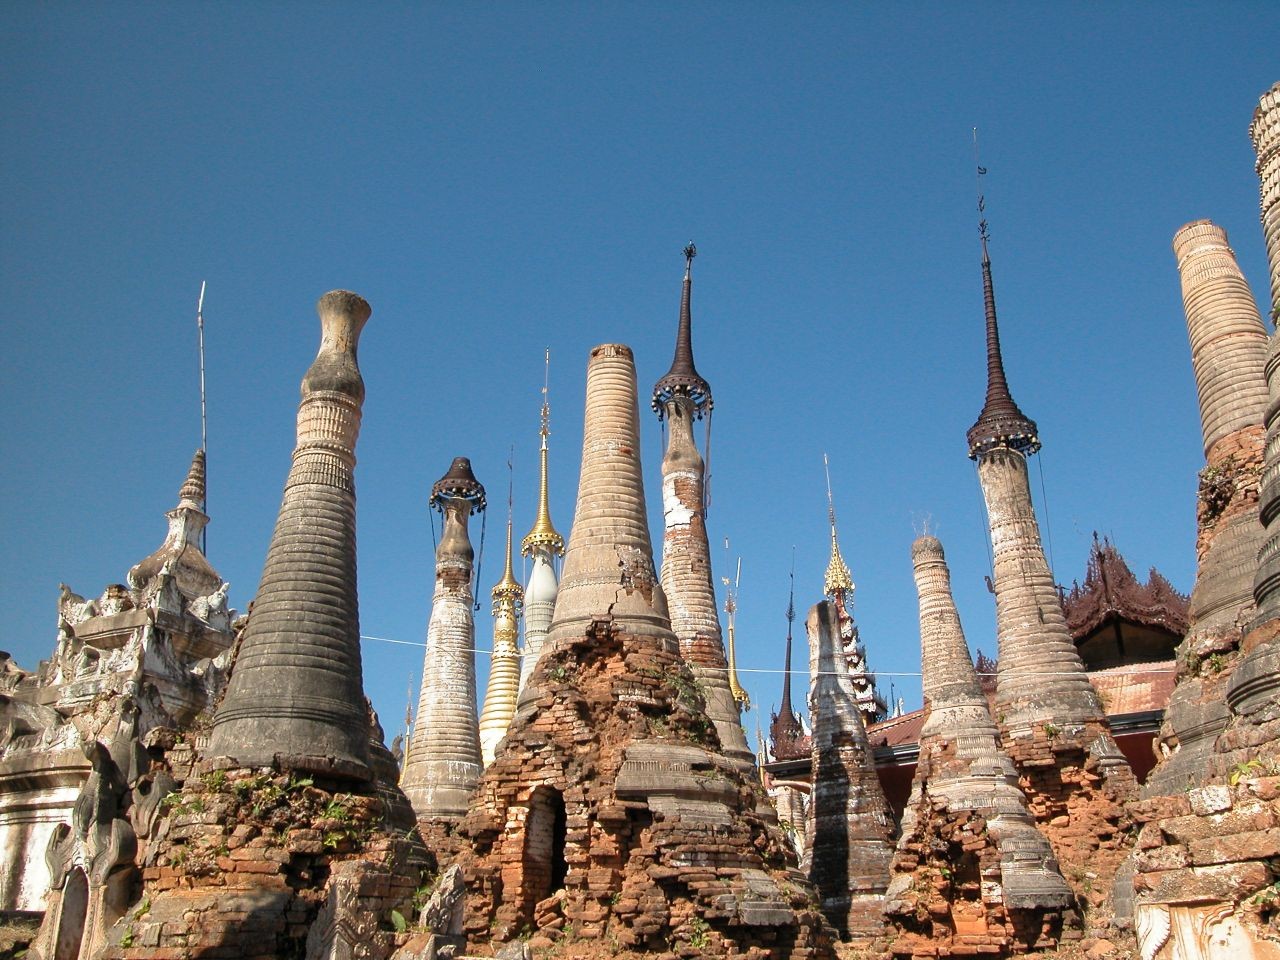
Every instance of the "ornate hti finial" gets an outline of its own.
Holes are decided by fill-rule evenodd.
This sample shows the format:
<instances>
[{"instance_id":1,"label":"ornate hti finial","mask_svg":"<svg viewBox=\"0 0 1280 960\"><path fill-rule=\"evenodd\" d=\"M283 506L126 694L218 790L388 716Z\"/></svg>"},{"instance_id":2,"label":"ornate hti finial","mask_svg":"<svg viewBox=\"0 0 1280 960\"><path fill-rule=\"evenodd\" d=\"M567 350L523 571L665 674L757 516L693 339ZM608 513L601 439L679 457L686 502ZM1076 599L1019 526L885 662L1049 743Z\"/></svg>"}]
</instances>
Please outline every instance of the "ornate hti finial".
<instances>
[{"instance_id":1,"label":"ornate hti finial","mask_svg":"<svg viewBox=\"0 0 1280 960\"><path fill-rule=\"evenodd\" d=\"M1011 397L1003 368L988 247L989 235L985 212L985 196L979 192L978 204L986 330L988 384L985 403L979 417L967 434L970 459L999 448L1007 448L1029 456L1041 449L1036 423L1023 414ZM979 178L986 174L986 169L978 165L977 174ZM977 132L974 128L975 160L977 151Z\"/></svg>"},{"instance_id":2,"label":"ornate hti finial","mask_svg":"<svg viewBox=\"0 0 1280 960\"><path fill-rule=\"evenodd\" d=\"M669 371L655 384L651 405L661 421L665 414L665 404L677 396L687 397L691 402L693 419L698 419L711 410L713 404L710 386L697 372L694 363L691 342L691 263L696 254L696 246L691 241L683 250L686 261L686 270L684 274L677 340L673 362Z\"/></svg>"},{"instance_id":3,"label":"ornate hti finial","mask_svg":"<svg viewBox=\"0 0 1280 960\"><path fill-rule=\"evenodd\" d=\"M540 491L537 517L531 530L522 540L522 554L527 556L541 545L557 555L564 555L565 542L552 523L549 512L548 463L549 411L549 347L545 353L544 386L542 390L543 399L540 416L541 420L540 431L541 442L540 457Z\"/></svg>"},{"instance_id":4,"label":"ornate hti finial","mask_svg":"<svg viewBox=\"0 0 1280 960\"><path fill-rule=\"evenodd\" d=\"M831 554L824 578L824 594L842 600L845 593L852 593L854 589L851 573L842 556L838 545L836 519L830 482L828 457L824 452L823 457L827 485L828 513L831 537Z\"/></svg>"},{"instance_id":5,"label":"ornate hti finial","mask_svg":"<svg viewBox=\"0 0 1280 960\"><path fill-rule=\"evenodd\" d=\"M524 594L523 589L514 576L513 563L513 489L511 473L511 462L509 459L509 482L508 511L505 568L501 580L492 588L493 610L495 616L503 606L510 610L514 616L518 617Z\"/></svg>"},{"instance_id":6,"label":"ornate hti finial","mask_svg":"<svg viewBox=\"0 0 1280 960\"><path fill-rule=\"evenodd\" d=\"M443 514L445 501L458 499L470 502L470 514L482 512L486 505L485 490L473 474L469 458L463 457L455 457L447 473L433 485L430 497L430 505Z\"/></svg>"}]
</instances>

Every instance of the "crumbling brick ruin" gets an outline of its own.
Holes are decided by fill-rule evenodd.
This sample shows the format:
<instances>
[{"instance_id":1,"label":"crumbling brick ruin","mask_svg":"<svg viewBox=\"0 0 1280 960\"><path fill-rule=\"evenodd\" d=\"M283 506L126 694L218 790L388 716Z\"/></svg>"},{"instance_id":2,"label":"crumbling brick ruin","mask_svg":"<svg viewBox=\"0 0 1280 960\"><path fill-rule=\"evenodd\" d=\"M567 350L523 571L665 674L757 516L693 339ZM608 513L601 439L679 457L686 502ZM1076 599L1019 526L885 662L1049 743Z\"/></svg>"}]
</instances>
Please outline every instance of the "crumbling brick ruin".
<instances>
[{"instance_id":1,"label":"crumbling brick ruin","mask_svg":"<svg viewBox=\"0 0 1280 960\"><path fill-rule=\"evenodd\" d=\"M1128 821L1123 805L1136 794L1136 780L1113 739L1100 701L1067 628L1061 600L1046 561L1029 485L1027 459L1041 448L1037 427L1013 401L1006 380L1001 352L985 220L981 224L983 281L986 322L988 385L984 407L967 436L986 504L992 552L999 655L994 710L1003 748L1017 768L1032 816L1048 838L1074 892L1092 907L1102 908L1108 893L1094 882L1113 875L1125 855Z\"/></svg>"},{"instance_id":2,"label":"crumbling brick ruin","mask_svg":"<svg viewBox=\"0 0 1280 960\"><path fill-rule=\"evenodd\" d=\"M1005 382L985 226L981 229L989 390L969 437L990 524L999 654L994 685L979 679L964 638L940 541L924 535L911 548L919 602L925 708L914 717L916 741L872 741L865 721L884 712L851 617L853 581L838 546L833 508L825 596L809 613L811 730L791 708L789 627L783 699L773 727L783 828L745 742L730 650L721 641L705 524L705 469L691 423L711 410L710 388L692 364L689 245L674 364L653 390L653 405L671 429L663 465L666 562L656 573L645 508L634 361L629 347L605 343L590 352L577 513L558 586L553 561L564 543L549 521L544 401L539 516L523 547L533 556L524 664L516 667L520 602L509 517L503 578L494 589L498 654L480 740L475 698L472 556L466 521L486 498L464 457L433 487L433 504L445 515L418 722L403 778L363 690L356 574L354 462L365 393L355 350L370 307L344 290L320 298L322 346L303 379L295 449L256 600L242 619L198 544L204 524L204 453L196 453L161 547L93 600L60 588L55 654L31 673L0 656L0 913L42 918L26 956L38 960L273 958L376 960L650 954L666 959L830 960L846 950L883 959L1026 955L1153 960L1280 960L1280 333L1269 337L1222 229L1202 219L1175 234L1206 451L1197 504L1197 575L1187 622L1172 608L1179 595L1160 577L1141 587L1115 551L1096 543L1088 580L1070 596L1091 636L1108 623L1114 639L1092 650L1106 665L1089 675L1046 562L1026 469L1041 440ZM1162 670L1179 630L1178 681L1155 744L1160 759L1140 793L1090 679L1128 664L1113 602L1120 593L1145 601L1163 630L1131 658ZM1280 302L1280 83L1264 95L1252 122L1276 317ZM891 806L876 766L881 746L900 764ZM1136 741L1157 722L1149 711L1115 730Z\"/></svg>"},{"instance_id":3,"label":"crumbling brick ruin","mask_svg":"<svg viewBox=\"0 0 1280 960\"><path fill-rule=\"evenodd\" d=\"M531 946L581 937L648 951L685 950L796 958L830 956L830 938L812 890L789 864L789 847L754 776L723 755L701 691L669 627L665 598L655 575L644 508L634 367L629 347L604 344L590 354L579 501L549 640L524 690L511 728L481 779L470 813L457 830L466 845L458 859L467 888L465 929L471 948L532 935Z\"/></svg>"},{"instance_id":4,"label":"crumbling brick ruin","mask_svg":"<svg viewBox=\"0 0 1280 960\"><path fill-rule=\"evenodd\" d=\"M1080 934L1074 894L1062 876L1049 843L1033 821L1011 760L1004 752L968 650L950 588L950 577L940 541L927 535L916 540L911 549L919 595L923 678L927 715L920 739L920 756L893 864L894 878L886 895L890 927L889 950L898 957L986 954L1004 956L1051 948Z\"/></svg>"},{"instance_id":5,"label":"crumbling brick ruin","mask_svg":"<svg viewBox=\"0 0 1280 960\"><path fill-rule=\"evenodd\" d=\"M1207 327L1219 334L1203 350L1233 351L1206 380L1233 378L1249 387L1212 392L1201 386L1207 458L1212 469L1224 444L1232 443L1236 469L1220 510L1206 511L1203 474L1198 545L1203 545L1193 601L1193 625L1182 650L1179 683L1169 710L1166 769L1132 812L1140 828L1134 865L1135 923L1142 959L1239 957L1248 960L1280 958L1280 641L1280 578L1276 577L1280 483L1280 335L1273 334L1262 359L1262 322L1221 230L1203 220L1184 227L1175 238L1195 359L1196 331ZM1272 271L1272 305L1280 300L1280 253L1276 229L1280 199L1280 83L1263 95L1251 127L1262 187L1262 217ZM1255 563L1238 556L1232 544L1246 537L1257 550ZM1258 471L1259 419L1265 417L1265 462ZM1258 399L1258 372L1265 371L1265 404ZM1190 728L1197 734L1190 742L1175 736ZM1194 753L1195 765L1180 762L1183 753ZM1197 257L1210 265L1196 268L1186 265Z\"/></svg>"}]
</instances>

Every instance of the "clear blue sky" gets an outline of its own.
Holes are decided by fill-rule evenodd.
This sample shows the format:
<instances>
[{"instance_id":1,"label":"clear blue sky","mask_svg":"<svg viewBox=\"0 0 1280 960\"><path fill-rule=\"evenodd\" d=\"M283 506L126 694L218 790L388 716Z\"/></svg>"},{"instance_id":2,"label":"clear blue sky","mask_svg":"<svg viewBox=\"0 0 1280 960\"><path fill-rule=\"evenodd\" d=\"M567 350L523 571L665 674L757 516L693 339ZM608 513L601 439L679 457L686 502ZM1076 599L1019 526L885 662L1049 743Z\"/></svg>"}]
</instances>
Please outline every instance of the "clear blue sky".
<instances>
[{"instance_id":1,"label":"clear blue sky","mask_svg":"<svg viewBox=\"0 0 1280 960\"><path fill-rule=\"evenodd\" d=\"M996 285L1009 379L1018 404L1041 425L1048 528L1059 580L1082 577L1091 530L1109 533L1140 574L1154 563L1185 591L1193 581L1194 491L1203 456L1171 235L1185 221L1209 217L1224 226L1258 295L1267 282L1248 124L1259 94L1280 76L1270 4L544 4L246 4L7 4L0 13L0 280L3 284L0 644L28 668L52 651L58 581L94 596L157 546L199 435L194 309L200 280L207 280L210 556L242 610L254 593L289 463L299 382L319 343L313 301L335 286L360 291L375 309L359 350L368 393L357 467L361 625L365 634L421 642L434 578L427 491L455 455L469 455L493 502L482 577L485 594L499 575L507 451L514 443L517 536L532 523L543 347L551 347L553 517L566 533L573 514L587 350L601 341L633 345L643 394L670 364L685 241L696 239L694 313L696 361L715 391L711 532L721 569L741 554L740 666L779 668L793 543L800 614L819 598L828 549L821 453L830 454L844 552L858 585L855 610L874 669L918 672L918 623L908 546L926 517L946 546L970 645L995 650L982 501L963 436L980 409L985 378L971 127L980 126ZM421 648L365 642L365 683L391 735L421 669ZM644 408L649 521L657 528L661 431ZM776 675L743 673L764 727L781 685ZM897 677L893 685L915 707L919 681ZM478 617L478 646L492 636L487 606Z\"/></svg>"}]
</instances>

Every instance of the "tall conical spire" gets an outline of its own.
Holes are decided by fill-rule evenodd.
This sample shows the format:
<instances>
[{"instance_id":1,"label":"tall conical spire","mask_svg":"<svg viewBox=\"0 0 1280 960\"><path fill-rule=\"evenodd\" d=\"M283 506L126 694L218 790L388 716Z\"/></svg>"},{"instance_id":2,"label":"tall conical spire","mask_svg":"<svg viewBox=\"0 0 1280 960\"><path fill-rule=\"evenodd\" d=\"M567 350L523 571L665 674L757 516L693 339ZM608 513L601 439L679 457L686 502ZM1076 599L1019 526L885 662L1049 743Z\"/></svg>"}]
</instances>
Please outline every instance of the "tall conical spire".
<instances>
[{"instance_id":1,"label":"tall conical spire","mask_svg":"<svg viewBox=\"0 0 1280 960\"><path fill-rule=\"evenodd\" d=\"M587 372L582 461L575 517L568 543L549 642L581 636L595 619L610 616L632 634L669 638L674 643L665 596L657 580L647 519L641 466L635 368L632 350L623 344L603 344L591 349Z\"/></svg>"},{"instance_id":2,"label":"tall conical spire","mask_svg":"<svg viewBox=\"0 0 1280 960\"><path fill-rule=\"evenodd\" d=\"M788 607L786 613L787 624L781 705L771 719L770 728L771 747L774 759L787 760L809 755L809 744L799 717L793 708L791 692L791 673L793 638L793 626L795 618L794 595L794 546L793 553Z\"/></svg>"},{"instance_id":3,"label":"tall conical spire","mask_svg":"<svg viewBox=\"0 0 1280 960\"><path fill-rule=\"evenodd\" d=\"M967 433L970 457L975 458L995 448L1007 447L1029 457L1041 448L1036 423L1024 415L1012 398L1006 380L1001 353L988 244L988 226L985 216L985 197L979 193L978 201L985 317L988 383L985 404L977 420ZM985 168L978 166L979 177L985 174Z\"/></svg>"},{"instance_id":4,"label":"tall conical spire","mask_svg":"<svg viewBox=\"0 0 1280 960\"><path fill-rule=\"evenodd\" d=\"M522 541L522 555L529 556L541 545L557 555L563 555L565 542L554 526L550 517L549 504L548 462L549 412L549 347L545 354L544 386L542 390L543 399L541 411L540 485L537 515L532 528Z\"/></svg>"},{"instance_id":5,"label":"tall conical spire","mask_svg":"<svg viewBox=\"0 0 1280 960\"><path fill-rule=\"evenodd\" d=\"M791 678L793 627L795 618L794 595L794 549L793 552L793 563L790 578L790 586L788 607L786 613L787 625L787 634L785 644L785 654L782 697L779 712L780 716L789 722L794 716L791 697Z\"/></svg>"},{"instance_id":6,"label":"tall conical spire","mask_svg":"<svg viewBox=\"0 0 1280 960\"><path fill-rule=\"evenodd\" d=\"M679 641L682 655L700 684L707 702L707 713L718 733L722 754L748 765L753 759L741 721L740 708L748 699L736 676L733 617L729 612L727 644L718 614L706 522L706 462L695 441L692 422L711 410L711 389L693 367L690 314L691 262L696 252L692 242L684 250L686 262L675 356L671 370L655 384L652 395L653 408L669 425L662 465L662 501L664 517L661 581L668 602L672 630Z\"/></svg>"},{"instance_id":7,"label":"tall conical spire","mask_svg":"<svg viewBox=\"0 0 1280 960\"><path fill-rule=\"evenodd\" d=\"M823 457L827 486L828 513L831 541L831 553L824 579L824 594L835 599L843 607L846 593L852 593L855 587L850 571L841 554L838 542L836 518L830 480L828 456L824 452Z\"/></svg>"},{"instance_id":8,"label":"tall conical spire","mask_svg":"<svg viewBox=\"0 0 1280 960\"><path fill-rule=\"evenodd\" d=\"M368 303L354 293L333 290L317 303L324 336L317 357L304 377L297 421L297 443L253 611L241 639L226 693L214 719L207 755L233 757L243 766L280 766L362 778L369 778L369 711L363 693L356 576L354 453L365 391L357 361L358 337L371 312Z\"/></svg>"},{"instance_id":9,"label":"tall conical spire","mask_svg":"<svg viewBox=\"0 0 1280 960\"><path fill-rule=\"evenodd\" d=\"M483 763L487 766L493 759L496 747L506 733L516 709L521 673L517 646L519 621L524 591L513 575L513 534L512 509L513 493L509 482L507 532L504 574L491 591L494 622L493 645L488 682L479 724L479 732Z\"/></svg>"},{"instance_id":10,"label":"tall conical spire","mask_svg":"<svg viewBox=\"0 0 1280 960\"><path fill-rule=\"evenodd\" d=\"M1015 928L1033 926L1048 940L1057 940L1063 921L1061 914L1045 916L1043 911L1060 911L1071 904L1074 895L1062 876L1048 839L1036 829L1011 759L1000 747L998 731L972 662L951 591L950 576L941 542L928 534L917 539L911 549L918 599L926 718L920 733L920 755L901 825L888 911L899 943L917 936L939 944L958 936L954 927L922 920L938 893L931 885L916 882L932 869L954 868L946 853L972 811L985 819L985 829L965 834L965 855L981 865L983 878L998 877L998 884L953 885L942 895L950 902L952 916L981 917L992 937L1010 939L997 945L1007 952ZM1010 914L1018 918L1012 925L1001 921ZM1037 911L1025 919L1017 911Z\"/></svg>"},{"instance_id":11,"label":"tall conical spire","mask_svg":"<svg viewBox=\"0 0 1280 960\"><path fill-rule=\"evenodd\" d=\"M433 485L429 506L443 514L443 530L436 554L436 570L417 718L400 782L418 817L453 822L466 814L468 798L483 768L476 710L475 646L472 578L474 554L467 530L469 515L485 510L486 492L474 475L468 457L456 457L447 473Z\"/></svg>"},{"instance_id":12,"label":"tall conical spire","mask_svg":"<svg viewBox=\"0 0 1280 960\"><path fill-rule=\"evenodd\" d=\"M711 410L713 403L710 385L698 374L694 364L691 340L691 263L697 252L691 240L683 251L686 261L686 268L684 276L677 337L673 362L668 372L655 384L651 405L661 421L664 416L666 403L675 396L685 396L691 400L693 419L698 419Z\"/></svg>"}]
</instances>

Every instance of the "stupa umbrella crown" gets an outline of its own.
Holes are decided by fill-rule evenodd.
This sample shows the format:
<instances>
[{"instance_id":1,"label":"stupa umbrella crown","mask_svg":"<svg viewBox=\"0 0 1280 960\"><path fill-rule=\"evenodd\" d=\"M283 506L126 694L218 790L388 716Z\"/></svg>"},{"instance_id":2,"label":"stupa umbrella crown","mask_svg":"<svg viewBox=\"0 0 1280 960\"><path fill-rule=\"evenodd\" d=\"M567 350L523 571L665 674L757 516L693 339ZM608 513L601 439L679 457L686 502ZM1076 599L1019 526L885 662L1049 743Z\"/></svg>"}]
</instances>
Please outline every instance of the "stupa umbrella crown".
<instances>
[{"instance_id":1,"label":"stupa umbrella crown","mask_svg":"<svg viewBox=\"0 0 1280 960\"><path fill-rule=\"evenodd\" d=\"M967 432L970 459L974 459L995 449L1004 448L1029 456L1037 452L1041 447L1036 423L1023 413L1011 396L1003 367L988 245L987 222L983 218L980 223L983 287L985 316L988 384L984 406L976 422ZM979 197L979 212L984 212L984 199Z\"/></svg>"},{"instance_id":2,"label":"stupa umbrella crown","mask_svg":"<svg viewBox=\"0 0 1280 960\"><path fill-rule=\"evenodd\" d=\"M687 261L683 284L677 338L673 362L670 369L654 386L651 405L661 421L665 414L665 404L675 397L684 396L691 400L691 416L697 420L712 409L713 401L710 386L698 373L694 364L691 340L691 263L696 254L696 246L691 242L682 250Z\"/></svg>"},{"instance_id":3,"label":"stupa umbrella crown","mask_svg":"<svg viewBox=\"0 0 1280 960\"><path fill-rule=\"evenodd\" d=\"M445 502L449 500L464 500L470 503L470 514L474 515L485 509L486 501L484 488L474 476L469 459L465 457L455 457L447 473L433 485L430 497L430 505L439 512L444 512Z\"/></svg>"}]
</instances>

